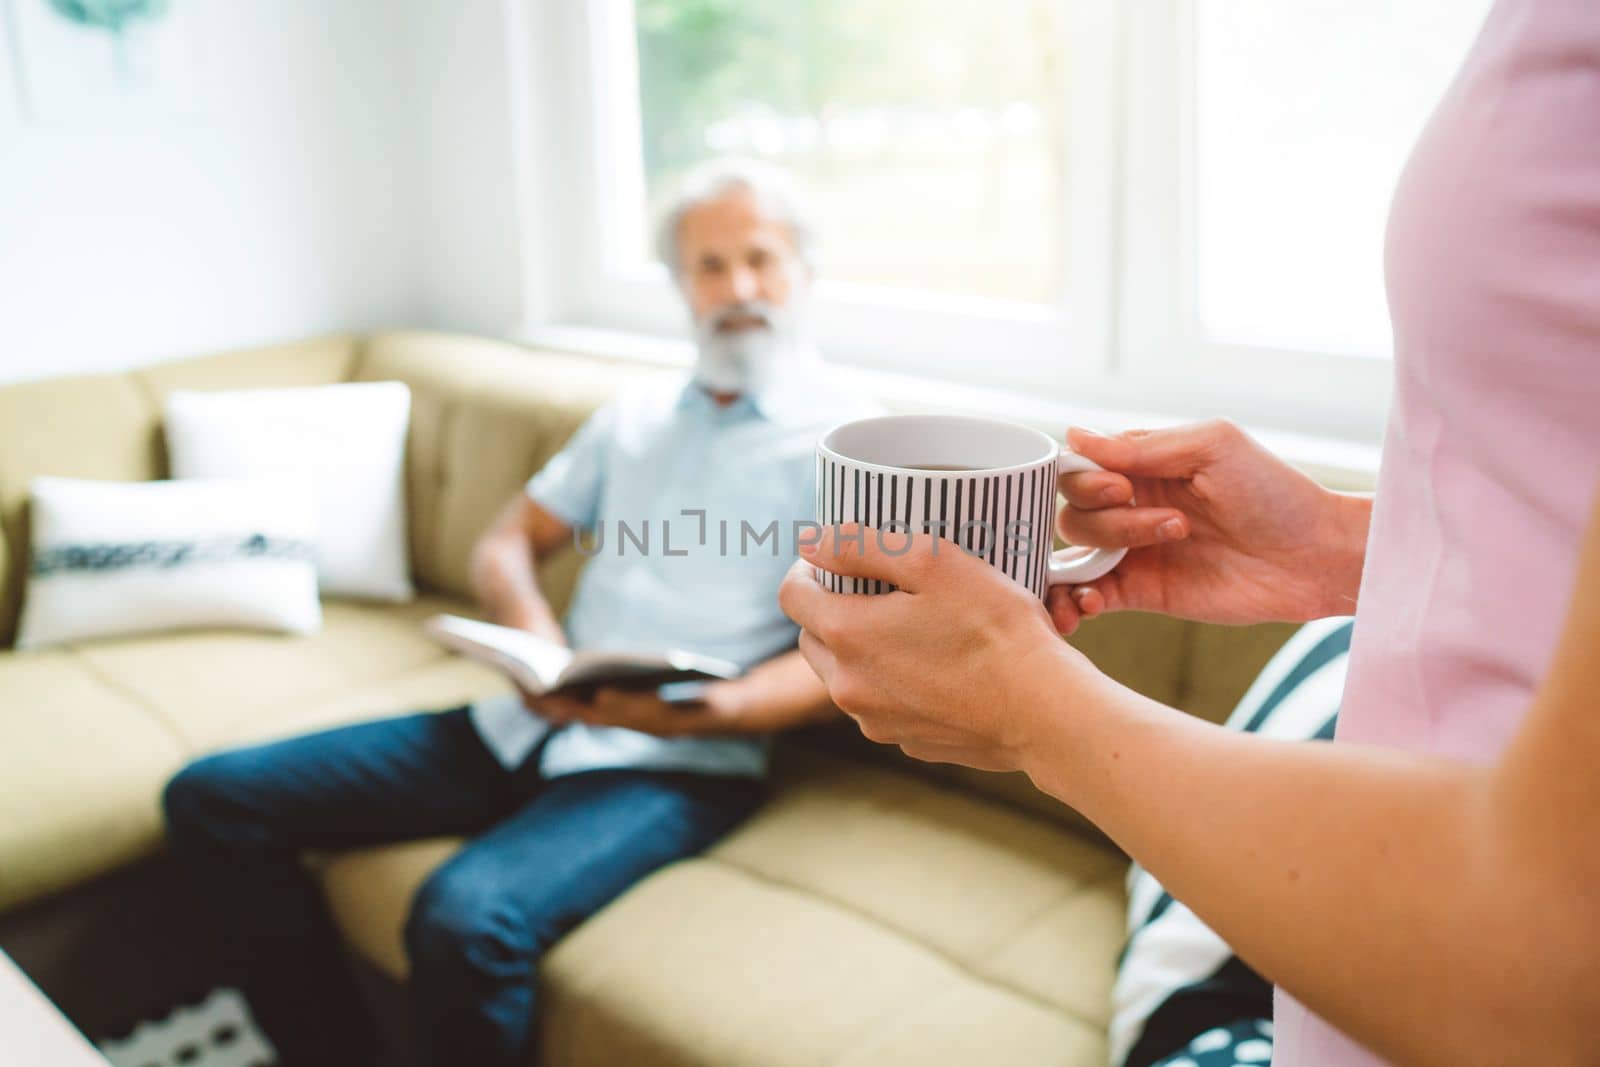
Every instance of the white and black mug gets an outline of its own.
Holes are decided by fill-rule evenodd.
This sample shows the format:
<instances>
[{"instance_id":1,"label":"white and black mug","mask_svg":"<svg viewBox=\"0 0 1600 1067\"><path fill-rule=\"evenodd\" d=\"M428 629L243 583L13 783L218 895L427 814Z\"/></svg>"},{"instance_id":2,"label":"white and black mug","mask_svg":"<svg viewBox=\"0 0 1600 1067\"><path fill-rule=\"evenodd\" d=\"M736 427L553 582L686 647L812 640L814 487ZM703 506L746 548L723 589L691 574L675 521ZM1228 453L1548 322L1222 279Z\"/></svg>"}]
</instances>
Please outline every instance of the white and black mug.
<instances>
[{"instance_id":1,"label":"white and black mug","mask_svg":"<svg viewBox=\"0 0 1600 1067\"><path fill-rule=\"evenodd\" d=\"M1051 585L1088 582L1113 570L1127 550L1074 547L1052 552L1058 475L1103 468L1060 445L1040 430L1002 421L954 415L900 415L864 419L837 426L822 436L817 447L817 521L824 526L860 522L865 536L880 538L886 552L905 551L907 532L932 533L987 561L1043 599ZM818 574L827 590L849 593L887 593L895 587L887 582L836 575L822 568Z\"/></svg>"}]
</instances>

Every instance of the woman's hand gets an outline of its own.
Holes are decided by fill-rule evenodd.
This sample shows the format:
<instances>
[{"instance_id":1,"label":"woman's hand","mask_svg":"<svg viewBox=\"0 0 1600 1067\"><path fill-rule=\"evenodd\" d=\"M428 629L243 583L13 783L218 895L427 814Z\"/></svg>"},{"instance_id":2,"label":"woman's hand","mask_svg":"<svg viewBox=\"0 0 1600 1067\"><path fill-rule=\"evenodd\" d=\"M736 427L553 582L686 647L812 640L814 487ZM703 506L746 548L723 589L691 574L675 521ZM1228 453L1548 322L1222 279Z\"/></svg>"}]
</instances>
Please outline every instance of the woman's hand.
<instances>
[{"instance_id":1,"label":"woman's hand","mask_svg":"<svg viewBox=\"0 0 1600 1067\"><path fill-rule=\"evenodd\" d=\"M1107 470L1062 475L1059 487L1071 505L1058 514L1058 529L1071 544L1132 549L1113 572L1093 582L1050 590L1049 609L1057 628L1070 634L1081 618L1121 610L1151 611L1198 620L1235 624L1275 620L1297 621L1354 611L1364 555L1370 507L1368 498L1332 493L1270 453L1233 424L1221 420L1164 430L1127 432L1109 438L1077 428L1069 432L1069 446Z\"/></svg>"},{"instance_id":2,"label":"woman's hand","mask_svg":"<svg viewBox=\"0 0 1600 1067\"><path fill-rule=\"evenodd\" d=\"M778 595L784 611L802 627L800 649L840 710L852 717L869 740L897 745L914 758L994 770L1017 770L1041 748L1035 741L1041 720L1071 707L1084 688L1113 685L1059 637L1040 600L995 568L965 552L953 542L929 536L879 532L853 524L825 529L816 545L802 544L802 557L787 575ZM812 564L843 575L882 579L896 584L897 592L873 596L829 593L820 586Z\"/></svg>"}]
</instances>

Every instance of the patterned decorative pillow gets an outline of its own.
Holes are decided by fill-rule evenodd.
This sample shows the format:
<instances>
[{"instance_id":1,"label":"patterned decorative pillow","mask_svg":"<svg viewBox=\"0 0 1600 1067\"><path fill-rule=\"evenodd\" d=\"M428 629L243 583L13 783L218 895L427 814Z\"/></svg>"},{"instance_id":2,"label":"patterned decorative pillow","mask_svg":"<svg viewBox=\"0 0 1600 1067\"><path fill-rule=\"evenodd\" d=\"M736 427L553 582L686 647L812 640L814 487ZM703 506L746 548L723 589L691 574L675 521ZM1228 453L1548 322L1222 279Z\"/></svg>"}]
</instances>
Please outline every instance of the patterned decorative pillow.
<instances>
[{"instance_id":1,"label":"patterned decorative pillow","mask_svg":"<svg viewBox=\"0 0 1600 1067\"><path fill-rule=\"evenodd\" d=\"M1272 986L1234 955L1229 946L1137 864L1129 872L1128 939L1113 992L1113 1017L1110 1030L1111 1062L1115 1067L1226 1067L1269 1063L1272 1055ZM1282 739L1331 740L1345 680L1353 620L1333 617L1303 626L1267 664L1227 721L1227 727Z\"/></svg>"},{"instance_id":2,"label":"patterned decorative pillow","mask_svg":"<svg viewBox=\"0 0 1600 1067\"><path fill-rule=\"evenodd\" d=\"M41 477L31 483L32 554L17 643L20 650L107 636L205 626L228 626L310 633L321 625L312 543L315 524L309 492L287 483L200 480L123 483Z\"/></svg>"}]
</instances>

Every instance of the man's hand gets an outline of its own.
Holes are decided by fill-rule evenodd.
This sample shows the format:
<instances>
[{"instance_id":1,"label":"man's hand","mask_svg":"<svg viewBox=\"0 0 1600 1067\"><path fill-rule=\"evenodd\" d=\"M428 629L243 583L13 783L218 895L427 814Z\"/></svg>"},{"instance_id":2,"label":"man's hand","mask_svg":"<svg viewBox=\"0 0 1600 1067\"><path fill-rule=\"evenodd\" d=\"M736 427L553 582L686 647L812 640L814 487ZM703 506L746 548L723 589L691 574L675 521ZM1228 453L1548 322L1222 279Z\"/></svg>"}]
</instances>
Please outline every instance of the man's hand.
<instances>
[{"instance_id":1,"label":"man's hand","mask_svg":"<svg viewBox=\"0 0 1600 1067\"><path fill-rule=\"evenodd\" d=\"M1148 611L1229 624L1279 620L1297 621L1354 611L1371 508L1368 498L1332 493L1270 453L1233 424L1220 420L1164 430L1127 432L1110 438L1075 428L1068 434L1071 448L1107 469L1062 475L1059 488L1071 505L1058 514L1058 529L1071 544L1132 549L1114 571L1092 583L1052 588L1048 602L1053 622L1062 633L1072 633L1081 617L1122 610Z\"/></svg>"},{"instance_id":2,"label":"man's hand","mask_svg":"<svg viewBox=\"0 0 1600 1067\"><path fill-rule=\"evenodd\" d=\"M739 732L739 685L735 680L709 684L698 701L672 703L664 701L654 692L602 687L587 701L564 693L539 696L523 693L524 705L556 726L577 722L589 725L622 727L664 737L684 736Z\"/></svg>"}]
</instances>

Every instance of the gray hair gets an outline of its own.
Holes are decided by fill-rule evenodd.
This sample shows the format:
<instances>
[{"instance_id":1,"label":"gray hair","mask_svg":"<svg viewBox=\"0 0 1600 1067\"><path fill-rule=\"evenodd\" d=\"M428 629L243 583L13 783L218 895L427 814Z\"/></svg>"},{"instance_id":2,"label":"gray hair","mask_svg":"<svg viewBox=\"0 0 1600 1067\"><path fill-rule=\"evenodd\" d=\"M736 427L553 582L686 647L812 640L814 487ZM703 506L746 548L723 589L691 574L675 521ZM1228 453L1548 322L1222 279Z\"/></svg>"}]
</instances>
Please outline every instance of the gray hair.
<instances>
[{"instance_id":1,"label":"gray hair","mask_svg":"<svg viewBox=\"0 0 1600 1067\"><path fill-rule=\"evenodd\" d=\"M754 159L723 158L707 161L691 169L677 185L659 212L655 241L656 254L675 278L681 273L679 234L683 219L692 210L720 199L736 189L750 194L767 213L788 227L797 256L808 269L815 269L815 227L805 198L788 172L774 164Z\"/></svg>"}]
</instances>

